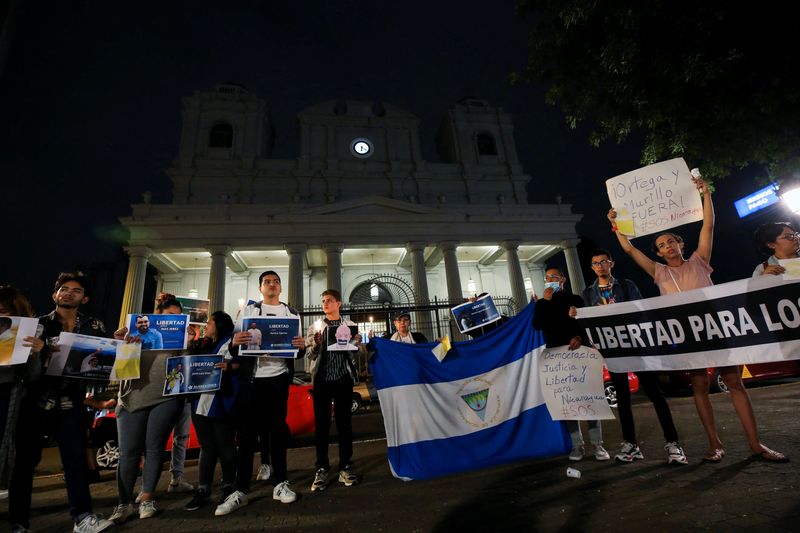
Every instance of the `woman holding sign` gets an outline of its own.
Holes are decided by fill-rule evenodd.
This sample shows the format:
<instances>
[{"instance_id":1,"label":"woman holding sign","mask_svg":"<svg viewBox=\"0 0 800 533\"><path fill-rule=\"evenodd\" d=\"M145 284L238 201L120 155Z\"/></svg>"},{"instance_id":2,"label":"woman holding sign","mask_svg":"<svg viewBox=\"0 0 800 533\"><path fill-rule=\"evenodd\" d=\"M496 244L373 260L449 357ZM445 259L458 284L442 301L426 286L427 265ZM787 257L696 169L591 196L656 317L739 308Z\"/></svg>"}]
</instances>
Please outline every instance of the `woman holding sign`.
<instances>
[{"instance_id":1,"label":"woman holding sign","mask_svg":"<svg viewBox=\"0 0 800 533\"><path fill-rule=\"evenodd\" d=\"M239 388L238 373L238 362L229 352L229 344L233 336L234 323L230 315L222 311L216 311L210 316L202 339L192 344L189 352L194 355L209 354L223 355L224 359L222 384L220 390L201 394L192 401L192 419L201 448L199 463L199 482L197 491L192 499L183 506L186 511L194 511L210 502L212 484L217 461L219 460L222 472L222 501L235 490L236 458L235 436L237 427L234 406Z\"/></svg>"},{"instance_id":2,"label":"woman holding sign","mask_svg":"<svg viewBox=\"0 0 800 533\"><path fill-rule=\"evenodd\" d=\"M664 263L653 261L631 244L627 236L619 231L616 224L617 212L612 208L608 214L608 218L623 250L646 272L654 279L662 295L675 293L714 285L709 275L713 272L710 262L713 245L714 211L710 190L695 168L692 172L694 183L702 197L703 207L703 222L700 232L697 250L688 259L684 259L684 243L682 237L670 232L658 234L653 243L653 251ZM739 366L726 366L717 369L730 392L730 398L743 427L751 451L756 457L775 462L784 462L788 459L781 453L767 448L759 440L755 418L749 396L742 382ZM703 456L703 462L719 463L725 457L725 451L716 428L714 413L709 397L710 380L706 368L691 370L691 381L695 405L709 441L709 447Z\"/></svg>"}]
</instances>

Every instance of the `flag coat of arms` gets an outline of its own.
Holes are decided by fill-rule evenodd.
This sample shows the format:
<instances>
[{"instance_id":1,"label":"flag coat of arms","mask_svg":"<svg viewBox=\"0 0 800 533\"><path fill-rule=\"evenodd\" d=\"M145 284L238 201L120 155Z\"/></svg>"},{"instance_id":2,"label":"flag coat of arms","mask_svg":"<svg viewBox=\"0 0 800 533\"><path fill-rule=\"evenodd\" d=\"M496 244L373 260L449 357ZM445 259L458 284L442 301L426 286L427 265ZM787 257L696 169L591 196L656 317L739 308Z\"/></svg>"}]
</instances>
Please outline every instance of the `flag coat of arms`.
<instances>
[{"instance_id":1,"label":"flag coat of arms","mask_svg":"<svg viewBox=\"0 0 800 533\"><path fill-rule=\"evenodd\" d=\"M571 446L569 436L563 424L552 420L543 399L538 378L536 357L543 351L545 342L542 333L532 327L533 305L528 305L525 310L502 326L475 340L454 343L441 363L431 351L436 344L406 344L383 339L374 339L375 353L370 362L385 422L389 463L393 474L402 479L422 479L482 468L523 459L566 454Z\"/></svg>"}]
</instances>

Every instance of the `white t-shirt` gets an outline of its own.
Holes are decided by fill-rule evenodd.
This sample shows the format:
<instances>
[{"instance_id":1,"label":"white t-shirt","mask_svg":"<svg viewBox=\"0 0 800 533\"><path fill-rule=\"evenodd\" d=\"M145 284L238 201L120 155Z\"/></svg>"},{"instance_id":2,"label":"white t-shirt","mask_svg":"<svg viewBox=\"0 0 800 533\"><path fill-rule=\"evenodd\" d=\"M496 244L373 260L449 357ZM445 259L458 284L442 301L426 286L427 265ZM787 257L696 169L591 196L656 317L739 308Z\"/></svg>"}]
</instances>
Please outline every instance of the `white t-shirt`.
<instances>
[{"instance_id":1,"label":"white t-shirt","mask_svg":"<svg viewBox=\"0 0 800 533\"><path fill-rule=\"evenodd\" d=\"M257 362L254 375L255 378L275 377L288 372L287 360L278 358L274 358L267 356L259 356ZM262 302L261 307L261 316L271 316L284 317L297 316L290 313L288 307L282 304L276 305L268 305Z\"/></svg>"}]
</instances>

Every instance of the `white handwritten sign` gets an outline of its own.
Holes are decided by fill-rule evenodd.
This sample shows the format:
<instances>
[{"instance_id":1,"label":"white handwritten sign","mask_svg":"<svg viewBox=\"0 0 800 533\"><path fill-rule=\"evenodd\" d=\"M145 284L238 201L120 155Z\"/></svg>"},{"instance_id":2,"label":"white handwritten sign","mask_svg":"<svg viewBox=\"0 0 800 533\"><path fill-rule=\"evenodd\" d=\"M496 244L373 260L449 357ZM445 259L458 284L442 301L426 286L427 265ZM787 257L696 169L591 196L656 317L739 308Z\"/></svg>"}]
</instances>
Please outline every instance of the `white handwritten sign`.
<instances>
[{"instance_id":1,"label":"white handwritten sign","mask_svg":"<svg viewBox=\"0 0 800 533\"><path fill-rule=\"evenodd\" d=\"M702 201L693 182L688 167L682 157L651 165L617 176L606 181L608 196L612 207L616 209L618 230L624 234L633 237L638 237L663 231L685 224L702 220Z\"/></svg>"},{"instance_id":2,"label":"white handwritten sign","mask_svg":"<svg viewBox=\"0 0 800 533\"><path fill-rule=\"evenodd\" d=\"M605 398L603 383L603 357L597 350L589 347L581 347L576 350L569 350L567 346L545 349L538 359L538 367L541 389L552 420L592 420L613 419L614 417Z\"/></svg>"}]
</instances>

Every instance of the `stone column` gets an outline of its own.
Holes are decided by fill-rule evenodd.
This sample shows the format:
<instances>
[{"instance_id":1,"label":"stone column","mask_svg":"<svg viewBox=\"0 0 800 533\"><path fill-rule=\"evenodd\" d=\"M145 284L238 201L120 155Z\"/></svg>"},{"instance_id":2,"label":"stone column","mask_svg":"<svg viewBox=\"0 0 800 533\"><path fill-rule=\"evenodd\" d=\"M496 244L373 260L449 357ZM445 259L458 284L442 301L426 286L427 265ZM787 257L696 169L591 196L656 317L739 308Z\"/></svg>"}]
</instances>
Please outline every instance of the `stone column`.
<instances>
[{"instance_id":1,"label":"stone column","mask_svg":"<svg viewBox=\"0 0 800 533\"><path fill-rule=\"evenodd\" d=\"M564 252L567 265L569 281L574 294L581 295L586 286L585 283L576 246L578 241L570 240L561 242L561 246Z\"/></svg>"},{"instance_id":2,"label":"stone column","mask_svg":"<svg viewBox=\"0 0 800 533\"><path fill-rule=\"evenodd\" d=\"M424 251L426 243L417 241L407 243L406 248L407 252L411 255L411 265L413 285L417 298L418 303L428 303L429 296L424 256Z\"/></svg>"},{"instance_id":3,"label":"stone column","mask_svg":"<svg viewBox=\"0 0 800 533\"><path fill-rule=\"evenodd\" d=\"M519 313L528 303L530 298L524 286L524 282L518 253L519 241L504 241L500 244L506 251L506 255L509 279L511 287L512 295L515 301Z\"/></svg>"},{"instance_id":4,"label":"stone column","mask_svg":"<svg viewBox=\"0 0 800 533\"><path fill-rule=\"evenodd\" d=\"M342 279L342 261L341 256L344 246L342 243L327 243L322 246L326 254L327 280L327 285L326 289L335 289L341 293Z\"/></svg>"},{"instance_id":5,"label":"stone column","mask_svg":"<svg viewBox=\"0 0 800 533\"><path fill-rule=\"evenodd\" d=\"M429 296L424 255L424 250L427 243L419 241L407 243L406 250L411 256L412 276L413 284L417 299L416 304L428 304L430 299ZM418 311L416 314L416 324L417 330L424 334L427 338L431 339L435 338L432 325L431 314L429 311Z\"/></svg>"},{"instance_id":6,"label":"stone column","mask_svg":"<svg viewBox=\"0 0 800 533\"><path fill-rule=\"evenodd\" d=\"M285 249L289 256L289 272L287 302L297 310L300 311L304 308L304 257L308 248L306 244L298 243L290 243L285 245Z\"/></svg>"},{"instance_id":7,"label":"stone column","mask_svg":"<svg viewBox=\"0 0 800 533\"><path fill-rule=\"evenodd\" d=\"M544 289L545 263L528 263L528 271L531 278L534 293L539 297L543 294Z\"/></svg>"},{"instance_id":8,"label":"stone column","mask_svg":"<svg viewBox=\"0 0 800 533\"><path fill-rule=\"evenodd\" d=\"M455 241L445 241L438 244L442 251L445 264L445 269L448 297L452 304L456 304L462 301L463 297L463 291L460 282L460 277L456 253L457 247L459 243Z\"/></svg>"},{"instance_id":9,"label":"stone column","mask_svg":"<svg viewBox=\"0 0 800 533\"><path fill-rule=\"evenodd\" d=\"M225 309L225 270L227 267L225 263L231 253L231 247L225 244L206 245L206 249L211 255L211 269L208 274L208 298L211 302L208 307L209 315L215 311L221 311Z\"/></svg>"},{"instance_id":10,"label":"stone column","mask_svg":"<svg viewBox=\"0 0 800 533\"><path fill-rule=\"evenodd\" d=\"M129 264L120 316L119 328L125 326L127 315L141 312L148 258L152 255L152 250L143 246L134 246L125 248L129 256Z\"/></svg>"}]
</instances>

